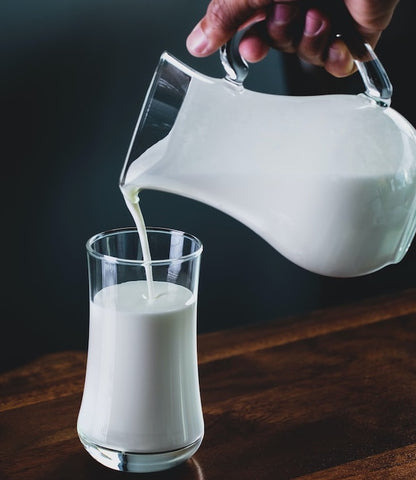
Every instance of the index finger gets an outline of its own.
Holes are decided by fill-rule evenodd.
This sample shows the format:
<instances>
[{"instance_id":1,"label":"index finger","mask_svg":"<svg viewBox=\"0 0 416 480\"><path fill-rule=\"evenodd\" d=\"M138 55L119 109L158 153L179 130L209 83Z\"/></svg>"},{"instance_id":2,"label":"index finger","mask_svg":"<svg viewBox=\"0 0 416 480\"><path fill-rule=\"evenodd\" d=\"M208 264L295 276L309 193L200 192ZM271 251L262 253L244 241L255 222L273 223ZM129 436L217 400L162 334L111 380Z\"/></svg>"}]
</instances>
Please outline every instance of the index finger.
<instances>
[{"instance_id":1,"label":"index finger","mask_svg":"<svg viewBox=\"0 0 416 480\"><path fill-rule=\"evenodd\" d=\"M213 53L229 40L242 27L265 16L265 11L267 7L275 2L272 0L212 0L209 4L205 15L196 26L187 39L187 47L190 53L196 56L201 57L207 56ZM297 0L286 0L286 2L292 2Z\"/></svg>"}]
</instances>

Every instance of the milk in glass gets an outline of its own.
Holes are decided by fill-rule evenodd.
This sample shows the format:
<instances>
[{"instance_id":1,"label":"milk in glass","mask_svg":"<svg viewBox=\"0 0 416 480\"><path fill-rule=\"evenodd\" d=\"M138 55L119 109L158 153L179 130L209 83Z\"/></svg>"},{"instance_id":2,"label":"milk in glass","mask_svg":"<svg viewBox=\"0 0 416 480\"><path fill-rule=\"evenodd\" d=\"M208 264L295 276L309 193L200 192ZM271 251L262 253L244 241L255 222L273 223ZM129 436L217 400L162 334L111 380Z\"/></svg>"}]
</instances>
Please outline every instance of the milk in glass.
<instances>
[{"instance_id":1,"label":"milk in glass","mask_svg":"<svg viewBox=\"0 0 416 480\"><path fill-rule=\"evenodd\" d=\"M195 258L188 252L188 259L182 259L181 232L166 231L158 234L166 236L171 243L161 264L152 263L145 225L139 207L136 191L122 191L137 226L137 242L140 241L143 258L138 264L125 265L123 258L112 258L110 253L89 261L90 288L93 292L92 278L98 277L102 287L90 297L90 317L88 355L84 392L78 419L78 431L81 441L92 456L105 465L118 470L145 472L161 470L171 467L190 457L200 445L204 431L198 376L196 334L197 280L189 280L189 288L180 284L178 279L198 274L200 249L196 251ZM134 275L145 267L145 279L119 281L122 269ZM153 280L153 269L165 277L161 280Z\"/></svg>"},{"instance_id":2,"label":"milk in glass","mask_svg":"<svg viewBox=\"0 0 416 480\"><path fill-rule=\"evenodd\" d=\"M155 298L152 302L148 301L148 287L146 281L133 281L107 287L100 291L90 303L90 323L88 357L84 395L78 422L79 432L91 442L111 449L135 452L160 452L174 450L190 444L199 439L203 430L203 422L200 405L196 356L196 301L191 291L182 286L164 282L153 282ZM187 413L186 419L180 414L184 409Z\"/></svg>"}]
</instances>

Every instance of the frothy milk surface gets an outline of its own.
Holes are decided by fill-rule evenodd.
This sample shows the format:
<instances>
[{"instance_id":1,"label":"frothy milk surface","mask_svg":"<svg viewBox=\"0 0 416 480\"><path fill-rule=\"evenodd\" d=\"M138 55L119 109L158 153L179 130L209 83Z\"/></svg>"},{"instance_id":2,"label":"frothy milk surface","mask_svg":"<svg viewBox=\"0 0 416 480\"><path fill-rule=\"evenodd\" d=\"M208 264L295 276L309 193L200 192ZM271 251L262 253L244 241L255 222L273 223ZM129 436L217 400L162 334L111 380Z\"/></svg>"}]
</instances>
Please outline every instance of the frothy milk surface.
<instances>
[{"instance_id":1,"label":"frothy milk surface","mask_svg":"<svg viewBox=\"0 0 416 480\"><path fill-rule=\"evenodd\" d=\"M152 302L148 302L148 287L146 281L132 281L107 287L98 292L90 305L90 325L88 355L85 388L78 421L78 431L91 441L101 446L117 450L136 452L162 452L180 448L190 444L203 435L203 421L200 400L196 355L196 300L191 291L182 286L165 282L153 282L154 298Z\"/></svg>"}]
</instances>

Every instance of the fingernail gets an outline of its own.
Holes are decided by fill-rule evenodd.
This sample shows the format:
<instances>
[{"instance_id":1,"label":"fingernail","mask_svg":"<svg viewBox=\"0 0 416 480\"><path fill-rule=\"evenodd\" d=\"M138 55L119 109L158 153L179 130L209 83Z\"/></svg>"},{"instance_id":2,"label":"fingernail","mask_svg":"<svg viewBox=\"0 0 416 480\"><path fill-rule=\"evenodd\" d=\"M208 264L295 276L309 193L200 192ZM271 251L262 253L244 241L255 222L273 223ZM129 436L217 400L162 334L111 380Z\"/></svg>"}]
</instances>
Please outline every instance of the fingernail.
<instances>
[{"instance_id":1,"label":"fingernail","mask_svg":"<svg viewBox=\"0 0 416 480\"><path fill-rule=\"evenodd\" d=\"M197 55L201 55L205 54L208 48L209 44L208 39L202 29L199 23L191 33L188 37L186 43L187 47L191 54Z\"/></svg>"},{"instance_id":2,"label":"fingernail","mask_svg":"<svg viewBox=\"0 0 416 480\"><path fill-rule=\"evenodd\" d=\"M341 49L336 46L333 46L328 49L328 60L332 63L338 63L344 61L345 61L346 57L345 52Z\"/></svg>"},{"instance_id":3,"label":"fingernail","mask_svg":"<svg viewBox=\"0 0 416 480\"><path fill-rule=\"evenodd\" d=\"M295 13L295 9L290 5L286 4L276 4L275 8L274 9L273 22L278 25L283 25L288 23L293 17Z\"/></svg>"},{"instance_id":4,"label":"fingernail","mask_svg":"<svg viewBox=\"0 0 416 480\"><path fill-rule=\"evenodd\" d=\"M336 70L336 75L340 77L350 75L354 70L354 62L351 56L347 50L339 47L334 46L329 48L328 53L327 62L333 65L331 71L335 72Z\"/></svg>"},{"instance_id":5,"label":"fingernail","mask_svg":"<svg viewBox=\"0 0 416 480\"><path fill-rule=\"evenodd\" d=\"M304 33L308 36L313 36L317 34L320 30L323 24L322 19L318 18L313 15L306 15L305 22Z\"/></svg>"}]
</instances>

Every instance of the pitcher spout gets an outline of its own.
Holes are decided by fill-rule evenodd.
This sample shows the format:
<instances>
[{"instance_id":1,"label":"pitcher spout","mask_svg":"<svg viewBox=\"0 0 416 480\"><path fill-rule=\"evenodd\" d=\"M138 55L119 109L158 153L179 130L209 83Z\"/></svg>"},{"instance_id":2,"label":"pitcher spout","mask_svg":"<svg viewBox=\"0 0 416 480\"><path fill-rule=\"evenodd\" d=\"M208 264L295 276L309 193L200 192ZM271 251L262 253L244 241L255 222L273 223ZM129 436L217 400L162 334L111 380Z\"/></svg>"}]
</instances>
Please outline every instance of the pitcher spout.
<instances>
[{"instance_id":1,"label":"pitcher spout","mask_svg":"<svg viewBox=\"0 0 416 480\"><path fill-rule=\"evenodd\" d=\"M128 150L120 178L120 187L126 185L126 176L131 164L150 148L168 135L174 124L192 78L196 72L172 56L168 52L164 52L161 56L145 98Z\"/></svg>"}]
</instances>

